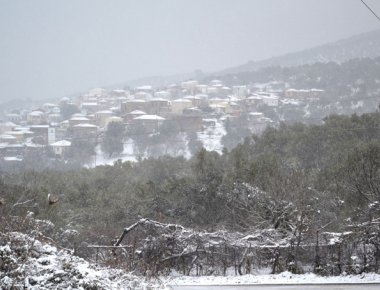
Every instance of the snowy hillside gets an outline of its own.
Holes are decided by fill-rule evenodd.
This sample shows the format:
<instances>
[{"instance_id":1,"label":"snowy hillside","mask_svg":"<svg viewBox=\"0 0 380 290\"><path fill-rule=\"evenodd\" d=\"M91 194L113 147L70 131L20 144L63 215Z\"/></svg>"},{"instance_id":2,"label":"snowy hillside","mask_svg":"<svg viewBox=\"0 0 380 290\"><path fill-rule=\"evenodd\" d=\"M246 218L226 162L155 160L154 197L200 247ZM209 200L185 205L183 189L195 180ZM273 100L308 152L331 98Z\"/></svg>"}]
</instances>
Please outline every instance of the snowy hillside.
<instances>
[{"instance_id":1,"label":"snowy hillside","mask_svg":"<svg viewBox=\"0 0 380 290\"><path fill-rule=\"evenodd\" d=\"M39 241L29 236L15 232L0 235L0 272L0 288L3 289L144 289L149 285L154 289L159 289L160 285L151 285L143 279L124 272L121 270L97 267L63 249L59 250L49 243Z\"/></svg>"}]
</instances>

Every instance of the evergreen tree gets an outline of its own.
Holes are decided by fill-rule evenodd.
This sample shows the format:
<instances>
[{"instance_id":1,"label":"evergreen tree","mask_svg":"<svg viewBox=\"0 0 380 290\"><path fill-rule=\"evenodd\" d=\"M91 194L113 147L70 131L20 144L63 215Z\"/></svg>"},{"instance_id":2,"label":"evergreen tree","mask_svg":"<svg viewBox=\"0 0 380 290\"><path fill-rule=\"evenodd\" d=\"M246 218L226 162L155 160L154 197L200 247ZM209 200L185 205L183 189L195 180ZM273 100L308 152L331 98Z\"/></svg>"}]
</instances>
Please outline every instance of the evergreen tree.
<instances>
[{"instance_id":1,"label":"evergreen tree","mask_svg":"<svg viewBox=\"0 0 380 290\"><path fill-rule=\"evenodd\" d=\"M123 140L124 136L125 128L123 124L119 122L110 122L107 127L107 129L105 133L105 135L101 144L102 151L103 151L109 155L109 157L119 154L123 152Z\"/></svg>"}]
</instances>

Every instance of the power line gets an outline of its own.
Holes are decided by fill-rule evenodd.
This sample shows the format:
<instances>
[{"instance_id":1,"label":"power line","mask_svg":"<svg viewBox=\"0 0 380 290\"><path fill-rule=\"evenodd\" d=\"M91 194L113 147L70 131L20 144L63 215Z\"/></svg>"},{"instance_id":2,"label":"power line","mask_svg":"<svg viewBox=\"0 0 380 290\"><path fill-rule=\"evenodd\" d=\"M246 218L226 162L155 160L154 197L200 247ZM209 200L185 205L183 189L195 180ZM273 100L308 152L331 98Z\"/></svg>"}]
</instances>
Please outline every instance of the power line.
<instances>
[{"instance_id":1,"label":"power line","mask_svg":"<svg viewBox=\"0 0 380 290\"><path fill-rule=\"evenodd\" d=\"M374 10L372 10L370 6L366 4L364 0L361 0L361 1L370 12L380 21L380 17L376 14Z\"/></svg>"}]
</instances>

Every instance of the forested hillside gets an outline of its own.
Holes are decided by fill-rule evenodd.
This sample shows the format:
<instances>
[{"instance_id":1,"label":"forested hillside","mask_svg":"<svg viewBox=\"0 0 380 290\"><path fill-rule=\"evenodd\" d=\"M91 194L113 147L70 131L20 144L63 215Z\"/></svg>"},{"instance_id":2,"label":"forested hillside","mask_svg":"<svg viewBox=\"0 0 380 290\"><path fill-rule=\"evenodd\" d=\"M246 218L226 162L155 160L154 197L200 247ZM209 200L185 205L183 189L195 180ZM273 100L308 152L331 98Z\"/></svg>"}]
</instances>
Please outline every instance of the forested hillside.
<instances>
[{"instance_id":1,"label":"forested hillside","mask_svg":"<svg viewBox=\"0 0 380 290\"><path fill-rule=\"evenodd\" d=\"M269 128L260 137L252 136L232 150L221 154L201 150L190 159L166 157L142 160L136 163L116 163L112 166L103 166L75 171L32 171L1 174L1 230L28 230L28 224L24 221L29 212L34 212L36 218L49 220L54 223L49 233L70 246L80 248L90 243L109 245L112 239L121 232L123 228L141 218L153 219L161 222L174 223L193 228L211 231L225 229L231 231L248 232L257 230L274 231L281 238L313 240L317 231L334 232L354 231L358 241L365 241L379 247L379 231L375 230L380 213L380 112L348 116L329 116L322 125L307 126L302 124L282 125L277 129ZM68 238L62 238L69 233L76 233ZM20 218L15 222L15 216Z\"/></svg>"}]
</instances>

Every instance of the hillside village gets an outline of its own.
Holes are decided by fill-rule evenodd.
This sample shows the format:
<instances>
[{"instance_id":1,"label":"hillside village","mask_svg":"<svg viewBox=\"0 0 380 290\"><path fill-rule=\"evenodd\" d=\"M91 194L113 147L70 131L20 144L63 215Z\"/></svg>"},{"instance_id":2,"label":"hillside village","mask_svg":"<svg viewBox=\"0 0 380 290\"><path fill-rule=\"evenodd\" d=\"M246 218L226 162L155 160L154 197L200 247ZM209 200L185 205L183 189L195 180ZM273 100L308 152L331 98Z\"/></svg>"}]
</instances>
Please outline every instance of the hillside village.
<instances>
[{"instance_id":1,"label":"hillside village","mask_svg":"<svg viewBox=\"0 0 380 290\"><path fill-rule=\"evenodd\" d=\"M380 80L377 73L380 67L380 58L358 58L341 63L326 62L292 67L269 67L254 71L240 72L233 74L224 74L179 82L169 85L119 86L124 89L109 89L95 88L71 98L65 97L59 100L28 107L26 103L11 107L4 106L0 126L0 162L2 167L8 169L20 167L39 168L42 164L46 167L68 166L77 168L84 166L91 167L102 164L110 164L119 159L123 161L135 161L140 158L157 157L165 155L190 157L199 151L202 147L209 151L222 152L224 148L231 150L245 138L253 135L259 135L268 127L278 127L283 123L322 124L325 117L335 114L341 115L369 113L375 111L379 104Z\"/></svg>"},{"instance_id":2,"label":"hillside village","mask_svg":"<svg viewBox=\"0 0 380 290\"><path fill-rule=\"evenodd\" d=\"M0 289L81 289L175 290L192 289L380 289L380 1L370 0L296 1L188 1L88 1L5 1L0 9L0 89Z\"/></svg>"},{"instance_id":3,"label":"hillside village","mask_svg":"<svg viewBox=\"0 0 380 290\"><path fill-rule=\"evenodd\" d=\"M8 164L22 161L25 156L44 155L54 159L65 160L73 157L74 143L79 143L87 148L91 155L95 154L94 149L97 144L101 144L107 136L107 126L113 122L120 124L123 128L123 136L124 144L131 144L129 140L133 140L135 136L152 135L159 134L164 123L167 131L173 130L182 135L191 134L202 143L202 133L208 132L208 137L216 131L216 126L222 127L222 131L216 134L225 135L224 129L227 120L240 120L241 126L249 129L250 133L259 134L268 126L277 126L282 117L268 116L267 112L274 109L282 109L290 107L299 108L304 108L307 104L318 101L325 95L323 90L313 88L297 89L274 90L270 84L257 86L251 85L227 86L219 80L213 80L206 84L202 84L195 80L191 80L178 84L174 84L158 89L148 85L129 89L117 89L108 91L101 88L95 88L73 99L65 97L55 103L46 103L28 110L14 110L5 114L5 119L0 124L0 149L1 159ZM202 144L206 149L221 151L222 145L209 146L205 137ZM138 151L135 147L129 155L137 155ZM145 152L140 152L143 157Z\"/></svg>"}]
</instances>

